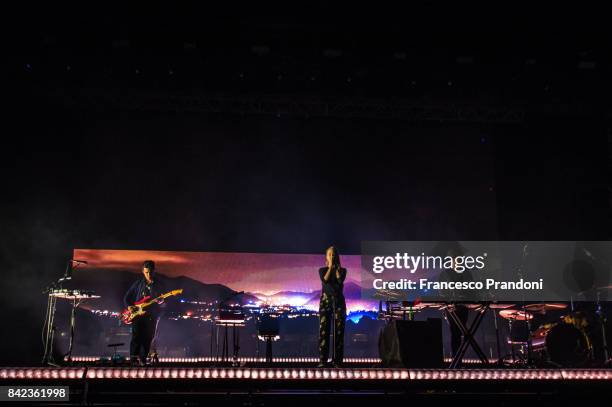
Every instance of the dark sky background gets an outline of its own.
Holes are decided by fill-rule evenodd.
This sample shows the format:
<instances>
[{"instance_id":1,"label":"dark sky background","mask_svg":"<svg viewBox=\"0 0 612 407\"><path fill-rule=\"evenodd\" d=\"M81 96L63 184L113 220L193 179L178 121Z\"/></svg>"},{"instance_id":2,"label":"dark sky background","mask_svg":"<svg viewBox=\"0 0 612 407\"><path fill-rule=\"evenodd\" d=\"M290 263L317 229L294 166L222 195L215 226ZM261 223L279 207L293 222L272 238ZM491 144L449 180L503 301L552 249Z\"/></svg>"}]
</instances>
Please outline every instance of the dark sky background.
<instances>
[{"instance_id":1,"label":"dark sky background","mask_svg":"<svg viewBox=\"0 0 612 407\"><path fill-rule=\"evenodd\" d=\"M435 12L428 12L429 20L420 18L419 12L430 10L426 1L410 15L411 26L397 16L387 24L361 24L355 19L340 25L326 12L323 25L266 15L246 15L235 19L188 13L186 20L174 20L163 10L92 13L71 21L45 18L42 10L21 26L7 53L11 82L5 97L10 101L0 158L3 191L0 209L0 260L3 320L11 333L2 336L0 363L35 363L41 356L40 336L45 300L42 289L61 273L74 248L291 253L318 253L334 242L343 253L358 254L361 240L527 240L606 240L610 238L609 176L609 123L603 91L608 84L605 63L584 81L584 71L569 77L557 69L567 57L573 70L576 56L595 59L605 48L594 24L574 38L562 23L547 32L530 23L513 36L513 20L499 25L492 18L481 28L456 19L439 20ZM324 99L331 94L355 101L373 93L391 98L403 93L425 106L438 95L482 106L520 92L511 102L527 112L520 123L416 121L336 117L306 117L137 109L107 108L105 104L80 104L98 88L112 88L120 94L151 88L163 96L177 89L187 93L237 90L235 82L223 82L219 73L238 74L243 68L232 55L260 43L271 44L272 56L299 53L297 67L313 46L319 56L322 48L369 49L372 53L347 62L333 62L332 74L301 92ZM502 57L517 61L522 73L526 61L545 53L553 65L537 64L535 77L503 72L519 82L501 81L497 75L485 76ZM143 54L168 76L166 60L187 66L177 81L136 79L133 72ZM274 87L259 78L248 84L250 93L282 92L291 99L295 83L279 88L277 63L269 61L246 73L270 70ZM467 94L455 90L463 75L446 68L466 52L482 62L466 78ZM393 73L380 68L379 44L391 56L399 47L416 49ZM192 39L203 49L202 65L192 65L188 56ZM346 68L355 79L367 70L363 87L348 88ZM548 93L549 79L564 80L556 93ZM326 68L315 59L315 74L325 78ZM427 21L448 22L444 30L435 30ZM484 40L489 34L499 42L490 48ZM571 56L559 57L554 51L571 49ZM563 98L572 102L588 100L581 110ZM82 73L68 79L67 67ZM98 75L111 63L110 76ZM169 51L175 41L180 51ZM120 45L127 37L130 47Z\"/></svg>"}]
</instances>

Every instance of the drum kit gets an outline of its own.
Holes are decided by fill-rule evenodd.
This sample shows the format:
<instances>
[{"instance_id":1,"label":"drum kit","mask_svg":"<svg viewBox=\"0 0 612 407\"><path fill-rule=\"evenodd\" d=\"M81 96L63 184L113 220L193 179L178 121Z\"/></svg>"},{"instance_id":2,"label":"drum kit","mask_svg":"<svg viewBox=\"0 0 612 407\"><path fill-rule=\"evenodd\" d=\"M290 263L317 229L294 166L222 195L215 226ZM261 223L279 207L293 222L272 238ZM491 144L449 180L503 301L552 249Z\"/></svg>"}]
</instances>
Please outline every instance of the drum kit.
<instances>
[{"instance_id":1,"label":"drum kit","mask_svg":"<svg viewBox=\"0 0 612 407\"><path fill-rule=\"evenodd\" d=\"M607 343L604 327L606 319L600 301L596 303L596 318L590 319L582 312L571 309L568 303L546 302L522 304L503 302L460 303L462 307L474 311L476 317L469 326L454 316L454 305L459 303L444 303L425 301L413 302L403 301L387 301L384 309L382 300L379 304L379 319L389 319L414 320L414 313L427 309L445 311L445 317L462 331L462 346L465 341L471 346L483 364L491 363L476 342L474 335L484 315L490 310L494 312L495 333L499 366L555 368L562 367L586 367L598 365L592 343L591 335L602 335L599 350L603 350L603 360L605 365L610 365ZM500 318L507 323L508 331L507 344L510 345L510 354L504 355L501 344ZM459 366L468 347L464 345L454 356L450 368ZM599 333L596 325L600 325Z\"/></svg>"},{"instance_id":2,"label":"drum kit","mask_svg":"<svg viewBox=\"0 0 612 407\"><path fill-rule=\"evenodd\" d=\"M527 304L519 308L510 308L499 311L499 316L508 321L509 331L508 343L512 349L510 363L528 366L585 367L592 361L592 345L588 335L589 325L587 318L582 312L577 311L567 312L560 317L540 324L536 329L532 330L532 323L537 316L544 317L555 311L563 312L568 308L568 304L562 303L537 303L533 304Z\"/></svg>"}]
</instances>

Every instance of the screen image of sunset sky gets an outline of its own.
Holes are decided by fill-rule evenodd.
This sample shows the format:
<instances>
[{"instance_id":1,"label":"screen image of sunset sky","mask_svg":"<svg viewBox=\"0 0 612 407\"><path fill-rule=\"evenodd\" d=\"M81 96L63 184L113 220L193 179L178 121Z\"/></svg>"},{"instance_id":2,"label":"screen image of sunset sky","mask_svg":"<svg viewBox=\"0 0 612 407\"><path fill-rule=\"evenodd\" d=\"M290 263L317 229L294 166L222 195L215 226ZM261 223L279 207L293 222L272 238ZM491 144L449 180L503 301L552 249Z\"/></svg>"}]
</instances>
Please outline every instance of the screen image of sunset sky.
<instances>
[{"instance_id":1,"label":"screen image of sunset sky","mask_svg":"<svg viewBox=\"0 0 612 407\"><path fill-rule=\"evenodd\" d=\"M72 258L88 262L74 271L74 279L81 282L80 286L100 291L102 283L107 286L105 290L109 291L108 283L119 290L122 284L112 284L118 274L122 274L122 280L136 280L141 274L143 260L154 260L156 265L156 272L164 276L171 285L201 285L205 287L226 287L233 292L245 292L249 301L261 306L278 306L285 305L314 311L318 310L321 285L318 269L325 266L325 254L228 253L222 252L194 252L125 250L75 249ZM342 264L348 271L344 289L348 312L359 311L377 311L379 302L361 299L361 260L359 255L341 255ZM191 291L185 290L183 296L188 300L196 300L199 298L189 298ZM114 309L118 306L111 303L106 305ZM168 290L184 287L168 286ZM118 299L121 292L111 296ZM197 295L198 290L192 292L191 296Z\"/></svg>"}]
</instances>

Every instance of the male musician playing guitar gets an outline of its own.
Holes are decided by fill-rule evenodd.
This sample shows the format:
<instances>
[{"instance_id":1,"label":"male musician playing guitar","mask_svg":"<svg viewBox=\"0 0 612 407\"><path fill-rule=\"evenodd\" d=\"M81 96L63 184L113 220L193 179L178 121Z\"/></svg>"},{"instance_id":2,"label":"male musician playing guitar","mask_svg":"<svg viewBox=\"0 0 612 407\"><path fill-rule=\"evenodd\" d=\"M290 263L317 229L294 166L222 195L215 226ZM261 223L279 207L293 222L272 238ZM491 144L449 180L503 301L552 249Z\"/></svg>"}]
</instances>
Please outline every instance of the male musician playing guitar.
<instances>
[{"instance_id":1,"label":"male musician playing guitar","mask_svg":"<svg viewBox=\"0 0 612 407\"><path fill-rule=\"evenodd\" d=\"M144 365L150 350L151 344L155 338L158 322L164 308L163 299L157 301L158 305L154 305L148 308L146 313L135 318L132 323L132 337L130 345L130 357L133 363L135 362ZM155 263L151 260L146 260L143 264L142 273L143 275L133 283L124 296L124 304L126 308L133 305L144 297L157 298L165 292L162 280L155 275Z\"/></svg>"}]
</instances>

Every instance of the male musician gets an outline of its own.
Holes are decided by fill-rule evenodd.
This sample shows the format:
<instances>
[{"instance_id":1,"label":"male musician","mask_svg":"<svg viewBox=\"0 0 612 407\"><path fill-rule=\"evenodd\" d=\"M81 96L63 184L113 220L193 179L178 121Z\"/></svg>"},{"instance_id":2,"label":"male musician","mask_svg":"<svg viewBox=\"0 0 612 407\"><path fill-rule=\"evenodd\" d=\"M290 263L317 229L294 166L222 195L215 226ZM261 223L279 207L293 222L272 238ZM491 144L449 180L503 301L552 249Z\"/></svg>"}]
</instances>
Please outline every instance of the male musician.
<instances>
[{"instance_id":1,"label":"male musician","mask_svg":"<svg viewBox=\"0 0 612 407\"><path fill-rule=\"evenodd\" d=\"M158 305L153 305L147 308L147 313L134 319L132 323L132 337L130 345L130 357L133 363L138 363L144 366L156 333L158 322L163 310L163 300L159 300ZM155 263L151 260L147 260L143 262L142 276L133 283L124 296L124 306L127 308L148 295L152 299L162 295L165 291L162 280L155 273Z\"/></svg>"}]
</instances>

